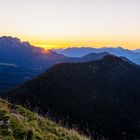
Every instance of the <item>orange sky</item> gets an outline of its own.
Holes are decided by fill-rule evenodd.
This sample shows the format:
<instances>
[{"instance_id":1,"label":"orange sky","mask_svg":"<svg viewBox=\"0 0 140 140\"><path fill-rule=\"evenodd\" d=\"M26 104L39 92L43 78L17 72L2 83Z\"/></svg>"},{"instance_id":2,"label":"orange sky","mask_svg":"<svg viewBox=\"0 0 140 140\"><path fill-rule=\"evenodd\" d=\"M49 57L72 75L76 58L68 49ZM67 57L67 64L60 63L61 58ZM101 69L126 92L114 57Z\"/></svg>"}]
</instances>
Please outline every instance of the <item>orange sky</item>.
<instances>
[{"instance_id":1,"label":"orange sky","mask_svg":"<svg viewBox=\"0 0 140 140\"><path fill-rule=\"evenodd\" d=\"M133 49L140 48L140 17L139 19L140 11L140 0L19 0L0 0L0 10L1 8L0 17L1 20L0 25L0 36L6 35L21 38L22 40L31 42L31 44L47 48L58 48L78 46L102 47L107 46L117 47L120 46L126 48Z\"/></svg>"}]
</instances>

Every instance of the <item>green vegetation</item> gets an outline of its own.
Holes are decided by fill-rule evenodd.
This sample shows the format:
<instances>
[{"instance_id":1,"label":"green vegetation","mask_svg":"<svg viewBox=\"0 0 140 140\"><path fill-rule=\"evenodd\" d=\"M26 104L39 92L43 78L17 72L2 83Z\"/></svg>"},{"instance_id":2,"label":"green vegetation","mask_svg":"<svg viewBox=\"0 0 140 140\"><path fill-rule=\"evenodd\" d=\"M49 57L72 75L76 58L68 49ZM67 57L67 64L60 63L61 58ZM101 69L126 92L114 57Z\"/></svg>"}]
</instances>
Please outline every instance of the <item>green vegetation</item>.
<instances>
[{"instance_id":1,"label":"green vegetation","mask_svg":"<svg viewBox=\"0 0 140 140\"><path fill-rule=\"evenodd\" d=\"M36 113L34 113L20 106L10 104L5 101L0 99L0 140L88 140L88 138L79 135L78 133L73 130L68 130L59 126L55 123L46 118L44 118L40 116Z\"/></svg>"}]
</instances>

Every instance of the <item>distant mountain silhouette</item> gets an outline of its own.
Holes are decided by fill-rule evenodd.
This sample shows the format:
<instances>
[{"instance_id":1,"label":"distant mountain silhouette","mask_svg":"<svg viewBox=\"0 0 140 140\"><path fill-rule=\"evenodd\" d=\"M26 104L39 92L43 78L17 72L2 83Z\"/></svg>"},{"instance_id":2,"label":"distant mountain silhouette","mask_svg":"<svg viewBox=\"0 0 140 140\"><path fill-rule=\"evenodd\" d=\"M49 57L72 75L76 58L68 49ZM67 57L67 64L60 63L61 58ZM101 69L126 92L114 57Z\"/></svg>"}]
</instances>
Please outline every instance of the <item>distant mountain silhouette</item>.
<instances>
[{"instance_id":1,"label":"distant mountain silhouette","mask_svg":"<svg viewBox=\"0 0 140 140\"><path fill-rule=\"evenodd\" d=\"M87 134L91 134L95 139L99 139L103 136L108 140L125 140L123 139L131 140L140 139L140 90L139 86L140 80L140 66L129 63L123 59L111 55L107 55L101 59L94 62L78 63L70 63L58 64L49 69L49 70L40 76L2 95L13 103L20 104L29 107L33 110L37 108L40 113L46 114L49 112L50 116L56 119L61 119L65 121L70 125L75 124L82 130Z\"/></svg>"},{"instance_id":2,"label":"distant mountain silhouette","mask_svg":"<svg viewBox=\"0 0 140 140\"><path fill-rule=\"evenodd\" d=\"M58 63L67 62L81 62L94 61L101 58L106 55L109 53L107 53L95 54L95 53L79 58L67 57L61 54L57 54L57 53L51 50L45 50L41 48L32 46L29 42L21 42L20 39L11 37L3 36L4 37L0 37L0 82L0 91L8 89L13 87L24 82L45 71L45 70Z\"/></svg>"},{"instance_id":3,"label":"distant mountain silhouette","mask_svg":"<svg viewBox=\"0 0 140 140\"><path fill-rule=\"evenodd\" d=\"M80 62L92 60L96 60L96 58L103 56L108 54L104 52L100 54L99 55L94 53L92 54L90 54L90 58L86 56L84 57L79 58L67 57L61 54L57 54L57 53L51 50L48 50L46 51L42 48L32 46L29 42L21 42L20 39L11 37L3 36L4 37L0 37L0 62L3 63L10 63L24 67L33 68L31 69L45 70L48 68L49 68L55 64L65 62Z\"/></svg>"},{"instance_id":4,"label":"distant mountain silhouette","mask_svg":"<svg viewBox=\"0 0 140 140\"><path fill-rule=\"evenodd\" d=\"M137 64L140 64L140 55L139 50L132 51L130 50L119 47L117 48L106 47L102 48L97 48L83 47L79 48L73 47L74 48L60 49L56 49L56 50L54 49L55 52L71 57L80 57L89 53L96 53L107 52L111 54L115 55L119 57L125 57L133 62Z\"/></svg>"},{"instance_id":5,"label":"distant mountain silhouette","mask_svg":"<svg viewBox=\"0 0 140 140\"><path fill-rule=\"evenodd\" d=\"M65 56L58 54L50 50L46 51L44 49L32 46L29 42L21 42L20 39L11 37L3 36L4 37L0 37L0 91L5 90L11 88L28 80L38 75L48 68L49 68L55 64Z\"/></svg>"},{"instance_id":6,"label":"distant mountain silhouette","mask_svg":"<svg viewBox=\"0 0 140 140\"><path fill-rule=\"evenodd\" d=\"M0 38L0 62L9 63L13 63L17 65L19 65L23 67L26 67L35 69L44 70L47 68L48 68L60 60L56 60L59 58L60 59L64 57L65 56L56 53L50 50L49 49L46 53L44 49L38 48L31 45L30 44L29 42L22 42L17 38L3 36L3 37Z\"/></svg>"},{"instance_id":7,"label":"distant mountain silhouette","mask_svg":"<svg viewBox=\"0 0 140 140\"><path fill-rule=\"evenodd\" d=\"M139 53L140 53L140 49L136 49L136 50L133 51Z\"/></svg>"},{"instance_id":8,"label":"distant mountain silhouette","mask_svg":"<svg viewBox=\"0 0 140 140\"><path fill-rule=\"evenodd\" d=\"M81 57L90 53L91 53L95 52L93 50L95 49L88 47L82 47L80 48L74 47L70 48L62 49L54 49L52 50L58 53L63 54L69 57Z\"/></svg>"},{"instance_id":9,"label":"distant mountain silhouette","mask_svg":"<svg viewBox=\"0 0 140 140\"><path fill-rule=\"evenodd\" d=\"M63 60L60 62L65 63L71 63L86 62L95 61L101 59L105 56L109 55L109 53L105 52L101 52L103 53L90 53L82 57L65 57L65 59L61 59Z\"/></svg>"}]
</instances>

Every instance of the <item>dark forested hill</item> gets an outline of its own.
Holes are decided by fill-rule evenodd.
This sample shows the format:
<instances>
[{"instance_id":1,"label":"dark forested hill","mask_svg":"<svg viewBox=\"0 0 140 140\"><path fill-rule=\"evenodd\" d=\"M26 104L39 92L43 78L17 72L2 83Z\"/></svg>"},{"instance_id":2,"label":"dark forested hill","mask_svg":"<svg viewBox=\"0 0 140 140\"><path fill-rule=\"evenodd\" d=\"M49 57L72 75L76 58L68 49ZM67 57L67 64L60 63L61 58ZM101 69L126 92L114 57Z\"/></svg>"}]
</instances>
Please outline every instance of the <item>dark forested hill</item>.
<instances>
[{"instance_id":1,"label":"dark forested hill","mask_svg":"<svg viewBox=\"0 0 140 140\"><path fill-rule=\"evenodd\" d=\"M140 138L140 90L139 86L140 82L140 67L136 65L127 62L120 58L114 56L108 55L103 58L103 59L93 62L70 64L67 63L63 64L58 64L49 69L49 70L40 76L20 86L15 89L4 94L3 98L4 97L8 98L11 102L23 105L34 109L38 108L39 112L45 114L49 112L50 116L56 119L62 119L71 124L75 124L83 131L88 134L90 133L95 139L98 136L105 136L106 139L111 140L135 140L136 138Z\"/></svg>"}]
</instances>

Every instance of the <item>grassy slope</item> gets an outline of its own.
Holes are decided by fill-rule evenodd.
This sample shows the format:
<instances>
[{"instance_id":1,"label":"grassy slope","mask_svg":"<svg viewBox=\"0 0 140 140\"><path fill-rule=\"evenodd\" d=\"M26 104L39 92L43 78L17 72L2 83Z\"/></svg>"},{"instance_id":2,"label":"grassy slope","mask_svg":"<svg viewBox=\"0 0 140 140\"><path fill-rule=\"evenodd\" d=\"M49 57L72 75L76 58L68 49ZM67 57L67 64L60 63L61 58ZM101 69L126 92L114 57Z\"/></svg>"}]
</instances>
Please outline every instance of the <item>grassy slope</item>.
<instances>
[{"instance_id":1,"label":"grassy slope","mask_svg":"<svg viewBox=\"0 0 140 140\"><path fill-rule=\"evenodd\" d=\"M73 130L68 130L59 126L55 123L46 118L44 118L35 113L32 112L20 106L13 105L8 103L7 102L0 99L0 140L87 140L89 139L82 136L81 136L76 132Z\"/></svg>"}]
</instances>

